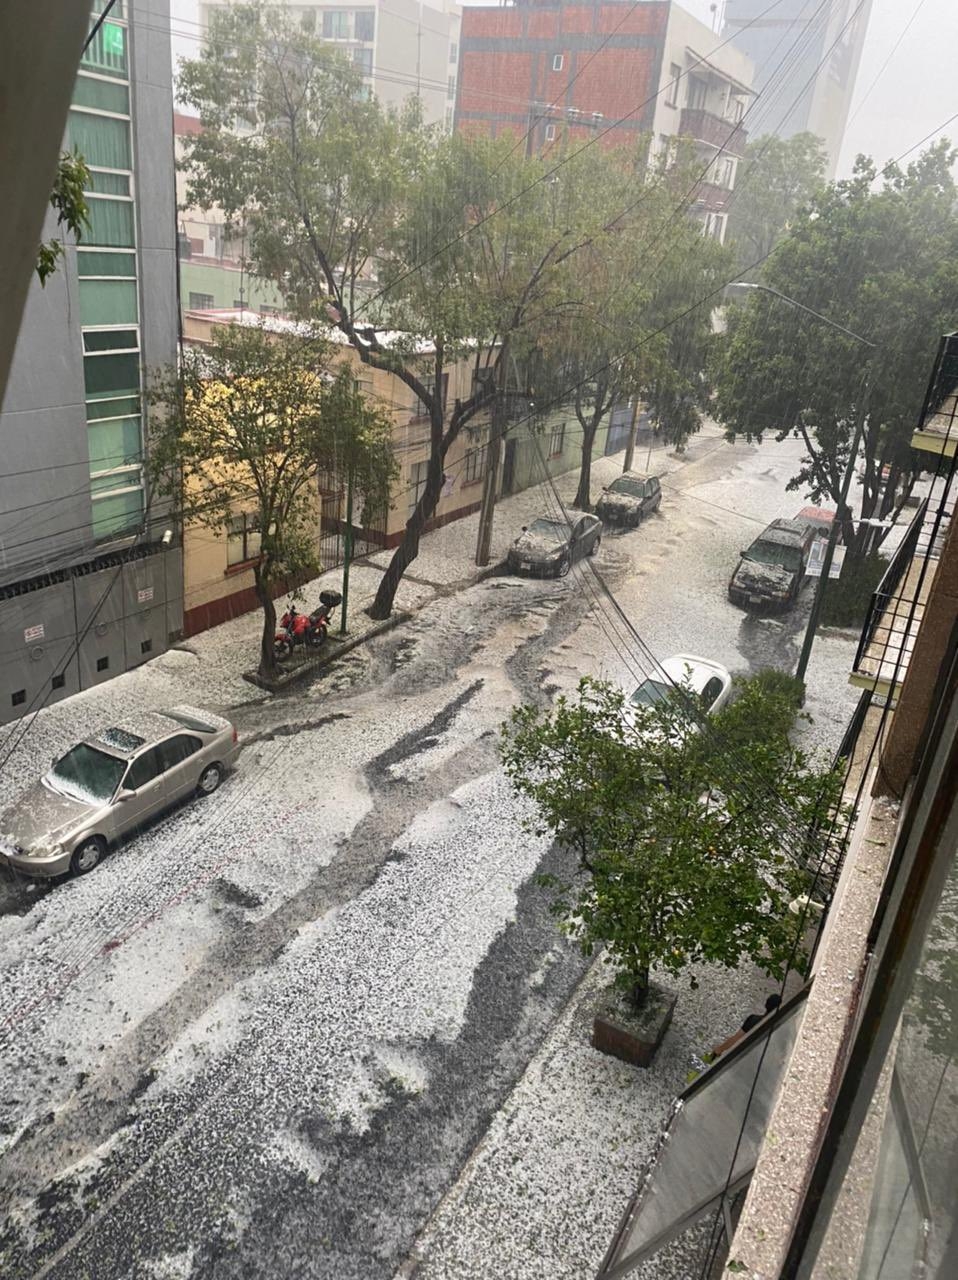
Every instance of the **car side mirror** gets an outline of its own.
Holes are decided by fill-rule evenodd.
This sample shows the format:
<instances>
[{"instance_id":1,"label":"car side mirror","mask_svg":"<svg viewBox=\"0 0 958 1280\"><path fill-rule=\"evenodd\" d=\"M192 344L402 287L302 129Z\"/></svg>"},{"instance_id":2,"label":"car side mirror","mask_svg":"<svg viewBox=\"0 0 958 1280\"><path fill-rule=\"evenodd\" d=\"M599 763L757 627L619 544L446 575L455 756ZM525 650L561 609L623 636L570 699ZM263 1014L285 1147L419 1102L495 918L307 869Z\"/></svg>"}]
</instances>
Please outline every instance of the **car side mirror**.
<instances>
[{"instance_id":1,"label":"car side mirror","mask_svg":"<svg viewBox=\"0 0 958 1280\"><path fill-rule=\"evenodd\" d=\"M136 791L125 788L121 788L117 794L116 799L117 802L124 802L136 796Z\"/></svg>"},{"instance_id":2,"label":"car side mirror","mask_svg":"<svg viewBox=\"0 0 958 1280\"><path fill-rule=\"evenodd\" d=\"M741 558L745 558L747 554L747 549L742 549L744 550L740 550L740 556Z\"/></svg>"},{"instance_id":3,"label":"car side mirror","mask_svg":"<svg viewBox=\"0 0 958 1280\"><path fill-rule=\"evenodd\" d=\"M526 532L528 528L529 527L525 525L521 527L521 532Z\"/></svg>"}]
</instances>

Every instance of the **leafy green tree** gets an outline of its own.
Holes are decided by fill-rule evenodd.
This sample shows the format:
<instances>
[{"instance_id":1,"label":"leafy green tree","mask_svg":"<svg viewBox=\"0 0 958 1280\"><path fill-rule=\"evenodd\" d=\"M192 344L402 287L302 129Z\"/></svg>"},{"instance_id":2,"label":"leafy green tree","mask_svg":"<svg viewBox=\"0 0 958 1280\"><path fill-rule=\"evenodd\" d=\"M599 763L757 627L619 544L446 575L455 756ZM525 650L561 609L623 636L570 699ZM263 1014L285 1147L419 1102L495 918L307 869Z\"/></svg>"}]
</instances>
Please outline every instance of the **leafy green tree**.
<instances>
[{"instance_id":1,"label":"leafy green tree","mask_svg":"<svg viewBox=\"0 0 958 1280\"><path fill-rule=\"evenodd\" d=\"M186 349L180 367L160 375L151 396L156 409L151 425L151 471L156 493L172 497L182 521L228 536L235 516L244 512L261 535L261 551L252 566L255 590L263 612L259 670L264 677L275 672L274 638L276 627L275 594L288 579L317 569L318 474L335 469L348 456L354 491L369 512L386 508L395 468L390 447L392 421L360 393L348 365L335 363L337 348L320 334L272 335L258 327L232 325L214 329L210 344Z\"/></svg>"},{"instance_id":2,"label":"leafy green tree","mask_svg":"<svg viewBox=\"0 0 958 1280\"><path fill-rule=\"evenodd\" d=\"M430 453L424 487L369 612L376 618L388 616L401 577L418 552L420 537L439 500L447 451L469 423L479 428L506 391L509 369L522 366L548 336L585 304L587 283L570 270L577 255L629 231L612 216L635 201L643 186L640 171L593 148L571 156L544 181L546 163L524 158L511 140L472 140L425 127L414 104L397 114L364 97L361 76L339 53L295 24L281 11L256 2L219 12L212 37L200 58L183 66L179 95L199 112L204 129L187 141L188 199L204 207L216 204L248 227L250 263L258 274L277 281L302 315L330 317L366 365L391 372L415 394L429 420ZM477 375L469 394L447 406L443 389L451 367L468 356Z\"/></svg>"},{"instance_id":3,"label":"leafy green tree","mask_svg":"<svg viewBox=\"0 0 958 1280\"><path fill-rule=\"evenodd\" d=\"M802 132L785 139L772 135L759 136L749 142L738 168L735 200L729 218L727 238L735 250L742 268L766 258L786 232L799 211L811 200L823 185L827 158L822 141L812 133Z\"/></svg>"},{"instance_id":4,"label":"leafy green tree","mask_svg":"<svg viewBox=\"0 0 958 1280\"><path fill-rule=\"evenodd\" d=\"M63 152L60 157L56 176L50 198L50 205L56 211L58 228L65 226L78 241L90 225L89 211L84 192L89 183L89 171L83 158L78 152ZM55 270L58 262L64 251L62 240L55 237L41 243L37 251L36 272L42 287Z\"/></svg>"},{"instance_id":5,"label":"leafy green tree","mask_svg":"<svg viewBox=\"0 0 958 1280\"><path fill-rule=\"evenodd\" d=\"M840 797L841 779L790 744L787 731L796 715L795 690L762 681L744 682L739 700L714 717L701 734L692 730L694 695L687 688L651 706L628 706L620 690L586 678L573 699L559 698L554 708L518 707L502 730L501 753L505 770L517 792L531 801L534 811L528 827L540 835L548 831L578 854L580 872L571 882L549 881L557 891L552 910L588 956L604 945L607 961L617 968L615 984L641 1006L653 965L675 975L704 960L735 969L746 957L779 979L796 943L796 919L787 912L788 902L809 889L809 870L829 840L827 818ZM795 832L818 831L797 850L786 847Z\"/></svg>"},{"instance_id":6,"label":"leafy green tree","mask_svg":"<svg viewBox=\"0 0 958 1280\"><path fill-rule=\"evenodd\" d=\"M762 281L878 345L873 360L866 346L775 298L756 291L745 306L730 307L727 332L719 345L713 372L717 389L714 411L732 439L740 435L760 441L767 432L780 441L793 436L804 442L805 454L789 487L838 505L842 480L864 394L869 363L872 382L862 443L862 516L881 516L902 505L911 486L898 487L903 472L910 470L910 440L922 403L930 366L940 333L953 329L958 302L958 218L952 166L958 153L944 140L929 148L905 170L891 164L879 175L874 165L860 156L853 177L822 189L796 217L789 237L777 248L763 270ZM841 512L846 540L856 546L850 511Z\"/></svg>"}]
</instances>

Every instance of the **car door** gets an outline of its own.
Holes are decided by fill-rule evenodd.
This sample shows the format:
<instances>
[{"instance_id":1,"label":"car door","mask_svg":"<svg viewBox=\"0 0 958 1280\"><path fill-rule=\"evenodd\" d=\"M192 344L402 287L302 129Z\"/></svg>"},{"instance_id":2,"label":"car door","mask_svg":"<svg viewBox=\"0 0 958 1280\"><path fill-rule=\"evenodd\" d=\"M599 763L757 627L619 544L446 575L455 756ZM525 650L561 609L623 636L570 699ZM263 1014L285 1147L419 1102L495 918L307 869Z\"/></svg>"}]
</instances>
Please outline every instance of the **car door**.
<instances>
[{"instance_id":1,"label":"car door","mask_svg":"<svg viewBox=\"0 0 958 1280\"><path fill-rule=\"evenodd\" d=\"M165 787L168 803L172 804L187 797L195 791L205 760L199 755L204 745L199 737L186 733L179 733L158 744L162 760Z\"/></svg>"},{"instance_id":2,"label":"car door","mask_svg":"<svg viewBox=\"0 0 958 1280\"><path fill-rule=\"evenodd\" d=\"M576 523L572 531L571 552L572 559L578 559L584 554L586 547L588 522L586 517L581 517Z\"/></svg>"},{"instance_id":3,"label":"car door","mask_svg":"<svg viewBox=\"0 0 958 1280\"><path fill-rule=\"evenodd\" d=\"M652 477L648 483L650 491L649 507L650 511L654 511L659 508L661 500L661 486L658 477Z\"/></svg>"},{"instance_id":4,"label":"car door","mask_svg":"<svg viewBox=\"0 0 958 1280\"><path fill-rule=\"evenodd\" d=\"M165 803L165 794L161 756L157 747L151 747L137 755L131 763L122 784L121 790L130 793L117 804L117 834L123 834L142 824L162 809Z\"/></svg>"}]
</instances>

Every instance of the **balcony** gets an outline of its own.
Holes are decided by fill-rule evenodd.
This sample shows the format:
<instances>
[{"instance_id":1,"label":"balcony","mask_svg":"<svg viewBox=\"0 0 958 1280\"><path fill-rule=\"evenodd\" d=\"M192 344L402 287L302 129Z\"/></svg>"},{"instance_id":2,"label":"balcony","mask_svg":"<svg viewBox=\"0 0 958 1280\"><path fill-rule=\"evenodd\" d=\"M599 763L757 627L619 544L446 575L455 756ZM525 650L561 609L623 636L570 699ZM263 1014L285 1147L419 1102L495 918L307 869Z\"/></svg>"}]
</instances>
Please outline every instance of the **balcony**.
<instances>
[{"instance_id":1,"label":"balcony","mask_svg":"<svg viewBox=\"0 0 958 1280\"><path fill-rule=\"evenodd\" d=\"M949 494L947 485L939 482L918 509L871 600L849 680L852 685L871 690L878 695L895 700L904 681L935 576L943 542L955 510L954 496Z\"/></svg>"},{"instance_id":2,"label":"balcony","mask_svg":"<svg viewBox=\"0 0 958 1280\"><path fill-rule=\"evenodd\" d=\"M707 182L698 182L694 188L692 210L698 213L706 212L717 213L724 212L732 193L728 188Z\"/></svg>"},{"instance_id":3,"label":"balcony","mask_svg":"<svg viewBox=\"0 0 958 1280\"><path fill-rule=\"evenodd\" d=\"M747 141L747 131L734 121L714 114L706 110L698 108L686 108L681 111L679 130L679 135L690 136L697 142L726 151L729 155L741 157L744 153Z\"/></svg>"},{"instance_id":4,"label":"balcony","mask_svg":"<svg viewBox=\"0 0 958 1280\"><path fill-rule=\"evenodd\" d=\"M958 393L952 392L945 396L937 410L927 415L918 429L914 432L912 441L913 447L945 457L955 457L958 434Z\"/></svg>"}]
</instances>

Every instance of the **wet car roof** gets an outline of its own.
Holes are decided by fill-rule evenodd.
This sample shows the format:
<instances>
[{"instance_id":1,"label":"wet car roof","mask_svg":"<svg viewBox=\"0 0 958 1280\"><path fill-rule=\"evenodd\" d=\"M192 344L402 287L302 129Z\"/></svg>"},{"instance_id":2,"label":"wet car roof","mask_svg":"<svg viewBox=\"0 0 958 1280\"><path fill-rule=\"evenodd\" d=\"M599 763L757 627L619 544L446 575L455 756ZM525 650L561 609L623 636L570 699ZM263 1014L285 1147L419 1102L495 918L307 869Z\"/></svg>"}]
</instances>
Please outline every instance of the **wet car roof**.
<instances>
[{"instance_id":1,"label":"wet car roof","mask_svg":"<svg viewBox=\"0 0 958 1280\"><path fill-rule=\"evenodd\" d=\"M783 545L791 546L801 542L807 534L807 527L797 521L783 518L775 521L766 528L756 541L766 541Z\"/></svg>"}]
</instances>

